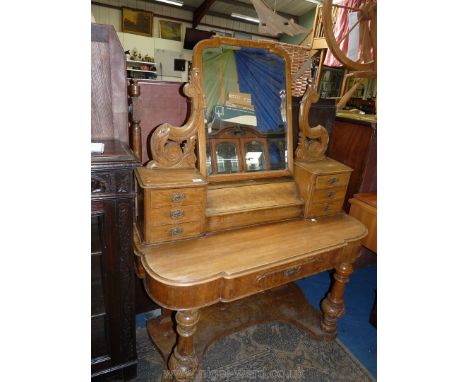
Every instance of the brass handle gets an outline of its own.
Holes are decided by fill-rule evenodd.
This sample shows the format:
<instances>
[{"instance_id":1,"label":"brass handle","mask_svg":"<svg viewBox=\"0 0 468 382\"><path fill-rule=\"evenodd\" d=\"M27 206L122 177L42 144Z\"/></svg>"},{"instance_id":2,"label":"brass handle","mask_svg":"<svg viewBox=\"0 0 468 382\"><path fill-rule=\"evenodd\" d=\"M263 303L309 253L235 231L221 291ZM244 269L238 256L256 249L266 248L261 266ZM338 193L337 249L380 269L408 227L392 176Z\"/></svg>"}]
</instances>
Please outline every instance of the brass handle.
<instances>
[{"instance_id":1,"label":"brass handle","mask_svg":"<svg viewBox=\"0 0 468 382\"><path fill-rule=\"evenodd\" d=\"M284 271L283 274L285 277L289 277L295 274L301 270L302 268L302 266L300 266Z\"/></svg>"},{"instance_id":2,"label":"brass handle","mask_svg":"<svg viewBox=\"0 0 468 382\"><path fill-rule=\"evenodd\" d=\"M329 207L329 206L330 205L326 204L322 207L322 211L328 211Z\"/></svg>"},{"instance_id":3,"label":"brass handle","mask_svg":"<svg viewBox=\"0 0 468 382\"><path fill-rule=\"evenodd\" d=\"M171 199L173 203L174 202L180 202L185 199L186 195L183 193L176 193L174 194L173 194Z\"/></svg>"},{"instance_id":4,"label":"brass handle","mask_svg":"<svg viewBox=\"0 0 468 382\"><path fill-rule=\"evenodd\" d=\"M328 180L328 182L329 184L333 184L338 183L339 179L335 177Z\"/></svg>"},{"instance_id":5,"label":"brass handle","mask_svg":"<svg viewBox=\"0 0 468 382\"><path fill-rule=\"evenodd\" d=\"M175 227L177 228L173 228L169 231L171 236L175 236L183 233L183 228L181 227Z\"/></svg>"},{"instance_id":6,"label":"brass handle","mask_svg":"<svg viewBox=\"0 0 468 382\"><path fill-rule=\"evenodd\" d=\"M170 211L170 217L173 219L179 219L183 217L184 217L184 211L182 210L173 210L175 211Z\"/></svg>"},{"instance_id":7,"label":"brass handle","mask_svg":"<svg viewBox=\"0 0 468 382\"><path fill-rule=\"evenodd\" d=\"M329 191L327 194L328 197L331 198L335 197L336 193L333 191Z\"/></svg>"}]
</instances>

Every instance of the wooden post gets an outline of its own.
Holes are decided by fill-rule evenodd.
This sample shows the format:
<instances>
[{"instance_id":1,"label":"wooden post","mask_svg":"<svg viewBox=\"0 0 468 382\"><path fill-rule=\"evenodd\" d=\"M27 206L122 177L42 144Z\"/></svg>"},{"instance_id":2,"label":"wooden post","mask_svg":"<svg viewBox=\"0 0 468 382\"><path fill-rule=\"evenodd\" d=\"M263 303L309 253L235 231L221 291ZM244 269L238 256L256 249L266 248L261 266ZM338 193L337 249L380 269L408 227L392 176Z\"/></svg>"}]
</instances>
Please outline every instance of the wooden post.
<instances>
[{"instance_id":1,"label":"wooden post","mask_svg":"<svg viewBox=\"0 0 468 382\"><path fill-rule=\"evenodd\" d=\"M349 72L349 71L346 67L344 70L344 74L340 91L340 98L343 97L346 92L346 90L349 78L347 75Z\"/></svg>"},{"instance_id":2,"label":"wooden post","mask_svg":"<svg viewBox=\"0 0 468 382\"><path fill-rule=\"evenodd\" d=\"M349 281L349 277L353 271L352 264L348 263L343 263L335 268L334 280L332 288L323 302L322 300L321 306L323 314L322 316L321 325L322 330L336 337L337 331L336 321L345 314L344 296L345 284Z\"/></svg>"},{"instance_id":3,"label":"wooden post","mask_svg":"<svg viewBox=\"0 0 468 382\"><path fill-rule=\"evenodd\" d=\"M131 147L137 157L141 162L142 158L142 145L141 134L140 119L135 110L135 107L138 101L137 100L140 95L140 88L137 81L131 78L128 88L128 94L131 100L132 111L131 114L131 137L130 141L131 143Z\"/></svg>"},{"instance_id":4,"label":"wooden post","mask_svg":"<svg viewBox=\"0 0 468 382\"><path fill-rule=\"evenodd\" d=\"M132 149L136 157L141 161L142 161L142 150L141 133L140 120L132 120L131 124L132 142Z\"/></svg>"},{"instance_id":5,"label":"wooden post","mask_svg":"<svg viewBox=\"0 0 468 382\"><path fill-rule=\"evenodd\" d=\"M173 351L169 360L169 367L173 380L177 382L185 382L191 381L197 370L199 365L199 362L194 350L193 343L193 336L196 330L196 326L199 320L199 314L198 310L191 310L187 311L178 311L176 314L176 319L177 325L176 330L178 334L177 344Z\"/></svg>"},{"instance_id":6,"label":"wooden post","mask_svg":"<svg viewBox=\"0 0 468 382\"><path fill-rule=\"evenodd\" d=\"M320 57L319 68L318 68L316 77L315 81L315 85L314 85L317 90L317 91L320 98L320 92L319 94L320 88L319 89L320 84L320 80L322 72L323 64L325 57L327 49L322 49L321 52Z\"/></svg>"}]
</instances>

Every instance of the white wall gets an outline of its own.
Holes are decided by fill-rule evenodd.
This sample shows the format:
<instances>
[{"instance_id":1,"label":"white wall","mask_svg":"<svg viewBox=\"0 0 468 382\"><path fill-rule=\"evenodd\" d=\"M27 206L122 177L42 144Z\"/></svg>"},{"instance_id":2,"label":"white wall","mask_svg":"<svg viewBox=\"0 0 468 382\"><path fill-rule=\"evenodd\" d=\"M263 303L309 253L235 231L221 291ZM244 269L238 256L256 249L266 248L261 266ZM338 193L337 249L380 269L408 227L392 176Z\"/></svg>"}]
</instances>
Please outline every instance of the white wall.
<instances>
[{"instance_id":1,"label":"white wall","mask_svg":"<svg viewBox=\"0 0 468 382\"><path fill-rule=\"evenodd\" d=\"M91 9L93 15L97 23L113 25L122 44L124 50L133 50L135 47L143 56L147 54L152 57L158 62L158 54L162 55L161 60L167 59L167 55L172 55L176 58L180 58L192 61L192 51L183 49L183 42L168 40L159 38L159 20L164 20L164 17L154 17L153 22L153 37L146 37L128 33L121 32L121 10L98 5L92 4ZM155 2L154 4L136 0L97 0L97 2L118 7L125 7L142 9L158 14L180 19L189 20L186 22L177 21L182 24L182 36L185 36L185 28L191 28L192 12L172 7L165 6ZM219 17L206 15L200 22L216 26L214 27L200 25L197 29L211 30L228 31L232 28L239 30L248 35L252 36L252 39L268 39L265 37L250 35L250 32L257 32L259 26L232 20L224 19ZM173 77L165 77L163 68L163 77L157 79L172 81L187 82L187 72L182 73L182 78Z\"/></svg>"}]
</instances>

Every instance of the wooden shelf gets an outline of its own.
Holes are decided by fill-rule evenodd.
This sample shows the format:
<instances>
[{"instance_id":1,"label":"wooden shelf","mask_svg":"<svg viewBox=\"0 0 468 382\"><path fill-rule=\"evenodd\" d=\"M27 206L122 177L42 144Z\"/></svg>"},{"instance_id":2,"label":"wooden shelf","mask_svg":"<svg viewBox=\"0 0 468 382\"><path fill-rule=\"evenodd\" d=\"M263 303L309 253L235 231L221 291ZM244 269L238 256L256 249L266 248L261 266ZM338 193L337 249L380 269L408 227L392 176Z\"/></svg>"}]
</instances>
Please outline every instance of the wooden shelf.
<instances>
[{"instance_id":1,"label":"wooden shelf","mask_svg":"<svg viewBox=\"0 0 468 382\"><path fill-rule=\"evenodd\" d=\"M129 71L140 72L148 73L152 73L157 74L157 71L156 70L152 71L154 70L148 70L132 69L128 68L125 70Z\"/></svg>"},{"instance_id":2,"label":"wooden shelf","mask_svg":"<svg viewBox=\"0 0 468 382\"><path fill-rule=\"evenodd\" d=\"M127 63L131 63L144 64L156 65L158 63L154 62L143 61L131 60L126 60Z\"/></svg>"}]
</instances>

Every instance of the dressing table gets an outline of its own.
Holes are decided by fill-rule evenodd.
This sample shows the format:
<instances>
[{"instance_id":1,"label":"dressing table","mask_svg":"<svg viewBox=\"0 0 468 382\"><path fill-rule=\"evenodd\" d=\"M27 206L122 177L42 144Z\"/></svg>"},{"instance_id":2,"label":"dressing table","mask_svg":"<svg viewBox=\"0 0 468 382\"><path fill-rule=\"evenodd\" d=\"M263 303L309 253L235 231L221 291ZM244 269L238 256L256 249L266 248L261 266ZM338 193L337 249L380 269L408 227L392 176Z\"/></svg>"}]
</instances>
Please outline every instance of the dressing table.
<instances>
[{"instance_id":1,"label":"dressing table","mask_svg":"<svg viewBox=\"0 0 468 382\"><path fill-rule=\"evenodd\" d=\"M318 339L330 340L336 337L338 319L344 315L344 288L353 270L352 263L359 257L361 240L368 234L364 225L341 211L347 186L352 169L325 156L329 135L323 126L310 127L308 123L309 108L319 98L310 84L301 102L299 121L300 130L298 147L293 154L290 59L287 53L276 44L217 37L199 42L195 48L190 79L183 91L191 100L191 114L181 128L164 123L153 132L149 145L152 159L143 167L135 170L137 187L137 214L134 232L134 249L137 273L151 298L165 309L162 317L148 323L149 334L164 358L168 369L162 378L167 380L188 381L196 377L203 354L208 345L222 336L253 324L270 320L279 320L294 324ZM332 288L321 304L321 314L311 308L298 288L290 282L321 272L335 269ZM233 103L232 94L251 95L252 107ZM217 122L213 124L213 115L221 107L237 109L230 114L216 115ZM176 331L170 315L175 310Z\"/></svg>"}]
</instances>

